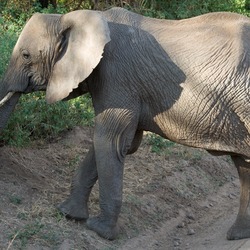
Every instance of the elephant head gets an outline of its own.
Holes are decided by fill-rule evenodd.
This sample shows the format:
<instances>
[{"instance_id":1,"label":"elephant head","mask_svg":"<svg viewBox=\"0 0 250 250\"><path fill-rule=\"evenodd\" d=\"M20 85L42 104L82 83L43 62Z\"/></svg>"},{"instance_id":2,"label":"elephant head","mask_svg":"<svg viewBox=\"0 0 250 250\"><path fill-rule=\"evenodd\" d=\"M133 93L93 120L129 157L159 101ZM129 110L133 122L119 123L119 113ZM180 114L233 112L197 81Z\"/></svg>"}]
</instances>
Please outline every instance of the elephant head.
<instances>
[{"instance_id":1,"label":"elephant head","mask_svg":"<svg viewBox=\"0 0 250 250\"><path fill-rule=\"evenodd\" d=\"M46 90L46 99L49 104L66 98L72 91L78 87L79 83L84 81L91 73L101 60L103 51L106 43L110 42L109 29L106 20L97 12L85 10L72 12L64 15L56 15L36 14L32 16L25 26L13 50L9 65L0 87L0 113L2 116L0 124L0 128L4 127L10 114L18 100L21 93L28 93L34 91Z\"/></svg>"}]
</instances>

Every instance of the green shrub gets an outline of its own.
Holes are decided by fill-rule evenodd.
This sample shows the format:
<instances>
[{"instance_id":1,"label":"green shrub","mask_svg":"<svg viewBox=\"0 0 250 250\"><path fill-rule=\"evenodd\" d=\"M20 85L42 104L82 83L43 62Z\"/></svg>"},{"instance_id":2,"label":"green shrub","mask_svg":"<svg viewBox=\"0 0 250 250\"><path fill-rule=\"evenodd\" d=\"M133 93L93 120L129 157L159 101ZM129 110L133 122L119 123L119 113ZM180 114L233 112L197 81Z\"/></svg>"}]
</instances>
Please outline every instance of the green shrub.
<instances>
[{"instance_id":1,"label":"green shrub","mask_svg":"<svg viewBox=\"0 0 250 250\"><path fill-rule=\"evenodd\" d=\"M243 0L201 0L145 0L141 1L141 5L138 6L137 11L143 14L148 16L160 18L175 19L180 19L187 18L199 15L210 12L223 11L228 11L241 13L246 14L248 13L245 9L245 1Z\"/></svg>"},{"instance_id":2,"label":"green shrub","mask_svg":"<svg viewBox=\"0 0 250 250\"><path fill-rule=\"evenodd\" d=\"M10 118L9 122L0 139L3 143L18 146L24 146L29 144L31 140L42 139L51 139L57 136L64 131L71 129L76 126L91 126L93 125L94 111L93 111L91 99L88 95L79 97L75 99L65 102L60 102L50 105L46 103L43 93L31 93L33 94L23 95L20 100Z\"/></svg>"},{"instance_id":3,"label":"green shrub","mask_svg":"<svg viewBox=\"0 0 250 250\"><path fill-rule=\"evenodd\" d=\"M65 13L69 10L60 4L58 4L58 8L56 9L51 5L48 6L48 8L44 8L42 9L40 4L38 2L34 1L21 1L17 2L13 0L9 0L4 6L4 7L0 12L0 17L1 15L0 22L0 27L1 25L3 30L14 32L18 34L20 33L23 27L27 21L33 14L37 12L44 13L56 13L61 14Z\"/></svg>"},{"instance_id":4,"label":"green shrub","mask_svg":"<svg viewBox=\"0 0 250 250\"><path fill-rule=\"evenodd\" d=\"M11 53L17 39L17 37L14 33L10 32L7 32L2 29L0 24L0 78L3 74L7 66ZM1 18L0 21L1 23Z\"/></svg>"},{"instance_id":5,"label":"green shrub","mask_svg":"<svg viewBox=\"0 0 250 250\"><path fill-rule=\"evenodd\" d=\"M151 152L159 154L165 150L166 149L171 147L175 145L175 143L166 139L165 139L162 137L153 133L148 133L150 134L146 134L146 143L150 145L151 145Z\"/></svg>"}]
</instances>

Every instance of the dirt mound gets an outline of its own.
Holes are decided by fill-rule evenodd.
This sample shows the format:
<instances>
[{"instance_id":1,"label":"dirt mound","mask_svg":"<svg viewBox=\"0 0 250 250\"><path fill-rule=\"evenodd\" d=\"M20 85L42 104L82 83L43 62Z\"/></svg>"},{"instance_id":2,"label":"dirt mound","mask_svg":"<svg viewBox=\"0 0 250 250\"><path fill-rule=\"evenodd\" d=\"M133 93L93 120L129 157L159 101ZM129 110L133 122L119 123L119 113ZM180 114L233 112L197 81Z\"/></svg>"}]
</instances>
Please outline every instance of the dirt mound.
<instances>
[{"instance_id":1,"label":"dirt mound","mask_svg":"<svg viewBox=\"0 0 250 250\"><path fill-rule=\"evenodd\" d=\"M70 182L78 163L85 155L91 142L93 132L91 128L82 128L78 127L52 143L34 142L31 148L20 149L5 147L1 147L0 158L0 249L135 249L212 249L214 242L218 242L218 234L223 245L227 244L225 238L226 232L235 217L238 206L239 186L236 171L228 157L214 157L202 150L189 148L177 145L172 146L159 155L151 152L151 147L144 141L138 151L126 159L124 182L124 200L120 219L121 233L118 239L114 241L106 241L87 229L85 223L66 220L54 207L66 198L70 189ZM98 213L98 183L94 188L90 198L90 211L91 215Z\"/></svg>"}]
</instances>

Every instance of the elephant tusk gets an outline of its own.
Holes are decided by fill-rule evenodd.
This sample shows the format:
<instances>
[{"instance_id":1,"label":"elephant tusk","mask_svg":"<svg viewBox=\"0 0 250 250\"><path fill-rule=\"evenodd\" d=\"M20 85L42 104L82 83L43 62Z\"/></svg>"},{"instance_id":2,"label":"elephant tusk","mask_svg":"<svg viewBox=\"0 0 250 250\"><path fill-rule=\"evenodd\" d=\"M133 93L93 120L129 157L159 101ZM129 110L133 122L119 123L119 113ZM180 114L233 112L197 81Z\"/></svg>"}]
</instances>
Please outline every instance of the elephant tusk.
<instances>
[{"instance_id":1,"label":"elephant tusk","mask_svg":"<svg viewBox=\"0 0 250 250\"><path fill-rule=\"evenodd\" d=\"M15 92L9 92L0 102L0 107L1 107L12 97Z\"/></svg>"}]
</instances>

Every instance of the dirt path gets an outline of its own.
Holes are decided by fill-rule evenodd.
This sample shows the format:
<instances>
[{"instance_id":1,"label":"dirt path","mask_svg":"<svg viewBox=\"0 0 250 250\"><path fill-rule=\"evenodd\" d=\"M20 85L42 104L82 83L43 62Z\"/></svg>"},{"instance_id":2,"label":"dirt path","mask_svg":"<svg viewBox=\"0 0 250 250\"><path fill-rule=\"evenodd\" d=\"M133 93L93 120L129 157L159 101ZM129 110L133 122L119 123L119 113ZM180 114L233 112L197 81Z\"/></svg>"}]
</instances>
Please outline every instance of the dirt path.
<instances>
[{"instance_id":1,"label":"dirt path","mask_svg":"<svg viewBox=\"0 0 250 250\"><path fill-rule=\"evenodd\" d=\"M32 147L25 149L2 147L0 153L0 249L19 249L42 250L54 249L65 250L76 249L99 250L117 249L126 250L132 249L159 250L250 250L250 241L246 240L236 241L226 241L226 233L235 220L239 204L239 184L236 171L228 157L214 157L202 150L192 149L176 145L167 148L160 154L151 153L151 146L145 141L138 151L134 155L127 157L124 178L124 200L120 219L121 233L118 239L113 241L106 241L87 229L85 224L67 220L55 210L55 206L66 198L70 188L71 178L79 161L84 157L91 140L92 130L88 128L76 128L53 143L46 143L36 142ZM90 199L90 209L91 215L98 213L98 184L94 189Z\"/></svg>"},{"instance_id":2,"label":"dirt path","mask_svg":"<svg viewBox=\"0 0 250 250\"><path fill-rule=\"evenodd\" d=\"M202 206L204 206L204 210L199 212L199 218L195 218L195 216L190 220L187 226L182 227L187 216L181 210L179 216L164 223L160 229L153 233L152 232L148 232L141 236L127 241L120 249L126 250L127 249L157 249L161 250L168 249L172 249L206 250L250 250L250 240L230 241L226 240L226 233L235 220L238 208L238 194L235 196L235 188L239 186L238 180L226 184L218 190L217 194L210 195L205 201L201 202Z\"/></svg>"}]
</instances>

